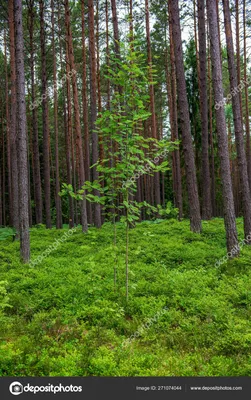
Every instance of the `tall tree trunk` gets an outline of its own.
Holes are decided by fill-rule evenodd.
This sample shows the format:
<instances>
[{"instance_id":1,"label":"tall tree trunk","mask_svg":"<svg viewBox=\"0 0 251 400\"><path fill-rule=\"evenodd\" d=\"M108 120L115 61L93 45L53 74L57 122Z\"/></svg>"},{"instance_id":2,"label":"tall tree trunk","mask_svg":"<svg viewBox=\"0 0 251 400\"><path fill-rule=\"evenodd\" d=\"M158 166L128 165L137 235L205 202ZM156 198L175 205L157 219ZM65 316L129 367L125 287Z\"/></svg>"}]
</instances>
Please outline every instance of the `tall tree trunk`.
<instances>
[{"instance_id":1,"label":"tall tree trunk","mask_svg":"<svg viewBox=\"0 0 251 400\"><path fill-rule=\"evenodd\" d=\"M43 133L43 162L44 184L45 210L46 224L46 228L51 228L51 210L50 212L51 204L51 199L50 176L50 160L49 127L48 100L47 97L47 75L46 54L45 31L44 23L45 19L44 10L44 0L39 0L40 14L40 36L41 52L42 74L42 95L43 99L42 104Z\"/></svg>"},{"instance_id":2,"label":"tall tree trunk","mask_svg":"<svg viewBox=\"0 0 251 400\"><path fill-rule=\"evenodd\" d=\"M249 109L249 94L248 96L249 90L248 92L249 86L247 80L247 50L246 29L246 0L243 0L243 40L244 52L243 56L244 60L244 75L245 89L244 87L245 93L245 119L246 141L246 145L247 167L248 169L249 187L251 193L251 155L250 134Z\"/></svg>"},{"instance_id":3,"label":"tall tree trunk","mask_svg":"<svg viewBox=\"0 0 251 400\"><path fill-rule=\"evenodd\" d=\"M2 143L2 156L3 154L2 163L2 185L3 191L2 189L3 194L2 198L3 216L3 225L6 226L6 203L5 199L6 193L5 176L6 176L5 149L5 137L4 130L3 128ZM2 112L1 125L4 126L4 105L2 102Z\"/></svg>"},{"instance_id":4,"label":"tall tree trunk","mask_svg":"<svg viewBox=\"0 0 251 400\"><path fill-rule=\"evenodd\" d=\"M171 129L172 133L173 141L179 141L178 129L177 106L177 91L176 82L175 59L173 39L172 26L170 12L169 13L169 23L170 57L171 72L170 87L170 95L171 99L170 104L171 113L172 117L170 122L171 124ZM179 219L181 220L183 216L183 207L182 190L181 173L180 156L180 152L179 148L173 151L174 160L175 178L174 176L175 184L175 190L176 206L179 210Z\"/></svg>"},{"instance_id":5,"label":"tall tree trunk","mask_svg":"<svg viewBox=\"0 0 251 400\"><path fill-rule=\"evenodd\" d=\"M213 130L213 108L212 110L213 104L212 94L211 73L211 64L210 55L208 55L208 70L209 92L209 135L210 139L211 171L211 188L212 210L212 214L214 218L216 215L216 203L215 184L215 162L214 151Z\"/></svg>"},{"instance_id":6,"label":"tall tree trunk","mask_svg":"<svg viewBox=\"0 0 251 400\"><path fill-rule=\"evenodd\" d=\"M194 27L194 40L195 44L196 62L196 66L197 72L198 82L199 94L200 92L200 87L201 83L200 78L200 63L198 47L198 41L197 28L196 9L196 0L193 0L193 9ZM199 0L198 1L198 9L199 7ZM199 20L199 16L198 14L198 18ZM199 27L198 25L198 29L199 31Z\"/></svg>"},{"instance_id":7,"label":"tall tree trunk","mask_svg":"<svg viewBox=\"0 0 251 400\"><path fill-rule=\"evenodd\" d=\"M59 196L60 188L59 164L59 158L58 127L58 99L57 90L55 90L57 83L57 69L56 60L55 45L54 28L55 24L54 17L54 0L51 0L51 13L52 35L52 42L53 64L53 71L54 93L54 124L55 146L55 188L56 218L56 229L62 229L62 216L61 201L61 197Z\"/></svg>"},{"instance_id":8,"label":"tall tree trunk","mask_svg":"<svg viewBox=\"0 0 251 400\"><path fill-rule=\"evenodd\" d=\"M248 236L251 231L251 199L249 187L246 157L244 143L244 138L242 121L241 104L239 92L235 93L238 85L238 80L234 57L234 50L232 32L230 15L229 4L229 0L223 0L224 17L227 49L230 86L232 97L232 104L234 124L238 165L240 177L240 181L243 211L244 221L244 230L245 236Z\"/></svg>"},{"instance_id":9,"label":"tall tree trunk","mask_svg":"<svg viewBox=\"0 0 251 400\"><path fill-rule=\"evenodd\" d=\"M186 88L185 74L184 69L180 23L179 9L178 0L170 0L169 5L170 5L169 10L171 20L173 37L175 58L176 74L177 83L178 105L182 138L184 156L185 162L187 181L187 186L189 206L190 216L190 226L192 231L200 233L202 228L201 225L201 220L199 199L196 175L194 155L189 114L189 109Z\"/></svg>"},{"instance_id":10,"label":"tall tree trunk","mask_svg":"<svg viewBox=\"0 0 251 400\"><path fill-rule=\"evenodd\" d=\"M17 103L17 115L18 137L18 173L19 201L19 216L20 238L20 252L22 260L26 263L30 260L29 218L29 194L28 173L27 150L26 123L25 85L24 60L24 46L23 37L22 14L22 0L14 0L15 30L16 75Z\"/></svg>"},{"instance_id":11,"label":"tall tree trunk","mask_svg":"<svg viewBox=\"0 0 251 400\"><path fill-rule=\"evenodd\" d=\"M11 172L12 194L12 207L13 213L12 220L13 226L18 232L19 228L19 194L17 182L18 173L17 152L17 133L16 135L17 128L16 123L17 115L16 92L16 72L15 49L15 32L14 9L14 0L9 0L8 5L9 16L10 50L11 79L11 109L10 132L11 161Z\"/></svg>"},{"instance_id":12,"label":"tall tree trunk","mask_svg":"<svg viewBox=\"0 0 251 400\"><path fill-rule=\"evenodd\" d=\"M77 154L77 159L79 171L79 186L82 187L85 181L85 174L84 165L83 150L81 129L79 104L78 95L77 82L74 57L73 49L72 32L70 26L70 17L69 4L68 0L65 0L65 19L66 35L66 39L68 43L69 54L69 58L71 70L71 78L73 94L74 115L75 121L76 148ZM84 198L80 201L81 207L81 217L82 231L87 233L88 227L87 218L86 203L86 199Z\"/></svg>"},{"instance_id":13,"label":"tall tree trunk","mask_svg":"<svg viewBox=\"0 0 251 400\"><path fill-rule=\"evenodd\" d=\"M6 116L6 137L7 159L8 181L8 187L9 219L9 225L12 225L12 216L13 212L12 205L12 192L11 171L11 157L10 136L10 131L9 110L9 84L7 56L7 48L6 31L4 31L4 52L5 74L5 94Z\"/></svg>"},{"instance_id":14,"label":"tall tree trunk","mask_svg":"<svg viewBox=\"0 0 251 400\"><path fill-rule=\"evenodd\" d=\"M205 0L198 0L198 23L199 45L199 66L200 70L199 74L200 88L200 109L201 119L202 153L202 168L201 172L202 178L202 218L206 220L210 219L212 215L211 198L210 177L209 156L209 152L208 148L209 146L208 123L208 105L207 100L208 96L207 89L207 69L206 40L205 17Z\"/></svg>"},{"instance_id":15,"label":"tall tree trunk","mask_svg":"<svg viewBox=\"0 0 251 400\"><path fill-rule=\"evenodd\" d=\"M94 21L94 9L93 0L88 0L89 34L89 41L90 63L90 88L91 96L90 100L91 106L91 123L92 147L92 163L95 164L98 162L99 157L98 140L98 136L95 131L96 127L97 111L96 74L96 63L95 44ZM94 222L96 227L101 227L101 211L100 204L96 203L94 205ZM96 167L93 167L93 181L98 180L99 175ZM99 191L95 190L93 195L99 196Z\"/></svg>"},{"instance_id":16,"label":"tall tree trunk","mask_svg":"<svg viewBox=\"0 0 251 400\"><path fill-rule=\"evenodd\" d=\"M114 37L114 43L115 53L117 58L120 59L120 50L119 39L119 35L118 20L117 15L116 0L111 0L112 16L113 27Z\"/></svg>"},{"instance_id":17,"label":"tall tree trunk","mask_svg":"<svg viewBox=\"0 0 251 400\"><path fill-rule=\"evenodd\" d=\"M227 248L229 252L236 246L238 246L238 241L235 216L234 204L230 168L227 133L224 107L216 107L216 123L218 139L218 148L220 160L222 187L224 214L224 218L226 233ZM207 12L209 23L209 32L211 45L210 48L211 54L212 72L214 95L215 105L223 100L223 96L222 75L220 53L219 35L217 21L217 15L216 2L209 0L207 0Z\"/></svg>"},{"instance_id":18,"label":"tall tree trunk","mask_svg":"<svg viewBox=\"0 0 251 400\"><path fill-rule=\"evenodd\" d=\"M71 155L71 133L72 127L71 106L71 96L70 83L69 79L66 79L66 85L64 80L62 83L63 101L64 132L65 140L65 157L66 161L67 183L68 185L72 185L72 178ZM63 34L62 29L60 22L61 12L60 5L58 2L58 6L57 10L58 14L59 38L59 45L60 61L61 71L63 71L62 41ZM69 228L74 228L74 204L73 199L69 194L68 198L69 204ZM66 75L68 76L70 70L69 63L69 56L68 45L66 41L66 49L65 53L66 57ZM67 112L66 109L66 100L67 98Z\"/></svg>"},{"instance_id":19,"label":"tall tree trunk","mask_svg":"<svg viewBox=\"0 0 251 400\"><path fill-rule=\"evenodd\" d=\"M150 83L153 81L152 66L152 58L151 45L150 34L149 11L149 5L148 0L145 0L145 7L146 27L147 49L148 58L149 76L150 86L149 84L150 98L151 123L151 137L157 140L157 127L156 123L155 102L154 85ZM154 174L153 184L154 183L153 187L154 193L154 201L156 205L161 204L160 193L160 175L158 172Z\"/></svg>"},{"instance_id":20,"label":"tall tree trunk","mask_svg":"<svg viewBox=\"0 0 251 400\"><path fill-rule=\"evenodd\" d=\"M82 27L82 57L83 61L82 80L82 90L83 112L84 138L84 152L85 174L85 179L90 182L90 148L89 137L88 114L88 108L87 89L87 85L86 62L86 55L85 32L85 0L81 0L81 5ZM87 202L87 215L89 224L93 223L91 202Z\"/></svg>"},{"instance_id":21,"label":"tall tree trunk","mask_svg":"<svg viewBox=\"0 0 251 400\"><path fill-rule=\"evenodd\" d=\"M73 163L74 165L74 160L72 160L72 139L71 141L72 135L72 118L71 95L71 90L70 81L71 80L67 79L66 86L67 108L67 114L65 109L64 112L66 118L65 125L65 136L66 154L67 176L67 183L71 186L73 183L72 176L74 172ZM69 226L71 229L74 225L74 203L73 198L69 195ZM69 56L68 45L66 41L66 73L68 77L70 70L69 61ZM65 103L63 107L65 108Z\"/></svg>"},{"instance_id":22,"label":"tall tree trunk","mask_svg":"<svg viewBox=\"0 0 251 400\"><path fill-rule=\"evenodd\" d=\"M235 4L236 22L236 50L237 70L237 84L239 85L241 81L241 62L240 49L240 34L239 15L239 0L235 0ZM239 91L238 95L240 99L240 103L241 119L242 117L242 98L241 91Z\"/></svg>"},{"instance_id":23,"label":"tall tree trunk","mask_svg":"<svg viewBox=\"0 0 251 400\"><path fill-rule=\"evenodd\" d=\"M38 133L38 129L37 108L35 105L36 96L35 85L35 74L34 67L35 69L34 50L34 23L35 17L34 0L30 0L28 7L28 25L30 45L30 60L31 82L31 98L32 120L32 144L33 166L33 178L34 188L35 210L35 218L36 224L42 224L42 190L41 186L40 163L39 150Z\"/></svg>"}]
</instances>

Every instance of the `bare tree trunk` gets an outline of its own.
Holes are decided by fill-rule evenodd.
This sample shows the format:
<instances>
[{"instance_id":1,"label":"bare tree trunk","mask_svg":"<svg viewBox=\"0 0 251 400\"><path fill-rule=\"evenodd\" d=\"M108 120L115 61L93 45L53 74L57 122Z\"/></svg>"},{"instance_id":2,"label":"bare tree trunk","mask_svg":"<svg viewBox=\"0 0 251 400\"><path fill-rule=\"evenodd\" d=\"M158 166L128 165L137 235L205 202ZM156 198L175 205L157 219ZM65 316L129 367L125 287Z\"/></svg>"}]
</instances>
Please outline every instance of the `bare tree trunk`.
<instances>
[{"instance_id":1,"label":"bare tree trunk","mask_svg":"<svg viewBox=\"0 0 251 400\"><path fill-rule=\"evenodd\" d=\"M30 60L31 82L31 98L32 120L32 143L33 165L33 175L34 189L35 211L35 218L36 224L42 224L42 190L41 186L40 163L39 151L38 132L37 107L35 106L36 94L35 89L34 52L34 23L35 15L34 4L34 0L30 0L28 4L28 25L30 44Z\"/></svg>"},{"instance_id":2,"label":"bare tree trunk","mask_svg":"<svg viewBox=\"0 0 251 400\"><path fill-rule=\"evenodd\" d=\"M147 49L148 58L149 76L149 81L151 82L153 81L152 68L152 60L151 45L150 34L149 11L149 5L148 0L145 0L145 9L146 27ZM150 83L149 87L150 95L150 100L151 122L151 137L157 140L157 126L156 122L155 103L154 85ZM160 193L160 175L158 172L154 174L153 180L154 186L153 184L154 197L154 201L156 205L161 204Z\"/></svg>"},{"instance_id":3,"label":"bare tree trunk","mask_svg":"<svg viewBox=\"0 0 251 400\"><path fill-rule=\"evenodd\" d=\"M246 0L243 0L243 30L244 52L243 56L244 60L244 67L245 97L245 119L246 141L246 145L247 167L248 169L249 187L251 193L251 155L250 136L250 132L249 111L249 97L248 92L249 86L247 80L247 51L246 30Z\"/></svg>"},{"instance_id":4,"label":"bare tree trunk","mask_svg":"<svg viewBox=\"0 0 251 400\"><path fill-rule=\"evenodd\" d=\"M240 63L241 59L240 52L240 34L239 15L239 0L235 0L235 4L236 20L236 50L237 70L237 84L239 85L241 81L241 67ZM240 100L240 104L241 118L242 120L242 98L241 91L239 91L238 95Z\"/></svg>"},{"instance_id":5,"label":"bare tree trunk","mask_svg":"<svg viewBox=\"0 0 251 400\"><path fill-rule=\"evenodd\" d=\"M12 220L13 226L18 232L19 228L19 194L17 182L18 171L17 154L17 133L16 135L17 127L16 123L17 117L16 90L16 72L15 49L15 32L14 9L14 0L9 0L8 4L9 10L9 19L10 41L10 53L11 75L11 109L10 132L11 161L11 172L12 194L12 207L13 213Z\"/></svg>"},{"instance_id":6,"label":"bare tree trunk","mask_svg":"<svg viewBox=\"0 0 251 400\"><path fill-rule=\"evenodd\" d=\"M46 54L45 35L44 18L45 20L44 11L44 0L39 0L40 14L40 33L41 51L42 73L42 94L43 98L42 105L43 132L43 161L44 183L45 211L46 223L46 228L51 228L51 210L50 212L51 204L51 200L50 177L50 161L49 128L48 101L47 96L47 77Z\"/></svg>"},{"instance_id":7,"label":"bare tree trunk","mask_svg":"<svg viewBox=\"0 0 251 400\"><path fill-rule=\"evenodd\" d=\"M7 57L7 50L6 31L4 31L4 53L5 75L5 95L6 117L6 137L7 159L8 187L9 219L9 225L13 226L12 225L12 216L13 212L12 205L12 192L11 171L11 156L10 135L10 130L9 109L9 80L8 76Z\"/></svg>"},{"instance_id":8,"label":"bare tree trunk","mask_svg":"<svg viewBox=\"0 0 251 400\"><path fill-rule=\"evenodd\" d=\"M2 161L2 172L3 170L2 179L2 188L3 188L2 192L3 194L2 198L3 216L3 225L6 226L6 204L5 197L6 191L5 178L6 174L5 157L5 139L4 130L3 128L2 143L2 156L3 154ZM1 125L4 126L4 112L2 107L2 118ZM2 106L3 107L4 107L3 103Z\"/></svg>"},{"instance_id":9,"label":"bare tree trunk","mask_svg":"<svg viewBox=\"0 0 251 400\"><path fill-rule=\"evenodd\" d=\"M90 77L91 107L91 123L92 145L92 163L95 164L98 162L99 157L98 140L98 136L96 132L95 133L97 115L97 111L96 74L96 63L95 44L94 21L94 11L93 0L88 0L88 6L89 28L89 40L90 62ZM101 227L101 209L100 204L96 203L94 205L94 222L96 227ZM99 175L96 167L93 167L93 181L98 180ZM95 190L93 195L99 196L99 191Z\"/></svg>"},{"instance_id":10,"label":"bare tree trunk","mask_svg":"<svg viewBox=\"0 0 251 400\"><path fill-rule=\"evenodd\" d=\"M227 250L230 251L236 246L238 246L238 241L235 217L234 203L230 170L226 124L224 108L216 105L223 100L222 74L221 65L220 52L219 35L217 21L217 15L216 2L209 0L207 0L207 12L209 23L209 32L211 45L210 48L211 52L212 74L213 81L214 97L216 108L216 121L218 140L221 173L223 197L224 217L226 232ZM236 256L238 253L238 248L236 251Z\"/></svg>"},{"instance_id":11,"label":"bare tree trunk","mask_svg":"<svg viewBox=\"0 0 251 400\"><path fill-rule=\"evenodd\" d=\"M244 231L246 238L251 231L251 201L248 178L247 165L244 143L244 138L242 122L241 104L240 99L239 92L235 93L237 89L238 83L237 74L234 57L234 50L232 32L230 15L229 4L229 0L223 0L224 17L228 60L229 77L230 81L230 87L232 95L232 103L234 124L237 154L238 162L238 166L240 177L241 194L243 206L244 226Z\"/></svg>"},{"instance_id":12,"label":"bare tree trunk","mask_svg":"<svg viewBox=\"0 0 251 400\"><path fill-rule=\"evenodd\" d=\"M200 92L200 103L201 125L202 147L202 168L201 172L202 180L202 219L209 220L212 215L211 198L210 177L209 156L209 152L208 148L209 146L208 123L208 107L207 100L208 96L207 89L207 79L206 40L205 17L205 0L198 0L198 22L199 44L199 70Z\"/></svg>"},{"instance_id":13,"label":"bare tree trunk","mask_svg":"<svg viewBox=\"0 0 251 400\"><path fill-rule=\"evenodd\" d=\"M55 188L56 194L55 192L56 214L56 229L62 229L62 216L61 201L61 197L59 196L60 188L59 164L59 152L58 145L59 147L58 138L58 99L57 90L54 89L54 124L55 144ZM52 42L53 64L53 78L54 88L56 87L57 83L57 69L56 58L55 47L54 28L55 24L54 17L54 0L51 0L51 8L52 38Z\"/></svg>"},{"instance_id":14,"label":"bare tree trunk","mask_svg":"<svg viewBox=\"0 0 251 400\"><path fill-rule=\"evenodd\" d=\"M187 181L188 198L189 202L190 218L190 226L192 231L195 232L200 233L202 228L201 223L200 207L199 200L195 166L194 155L189 114L188 99L187 99L185 75L183 59L179 9L178 0L170 0L169 5L170 5L169 10L171 21L173 37L175 58L177 86L178 100L178 107L180 119L180 124L185 162Z\"/></svg>"},{"instance_id":15,"label":"bare tree trunk","mask_svg":"<svg viewBox=\"0 0 251 400\"><path fill-rule=\"evenodd\" d=\"M89 137L88 114L88 108L87 91L86 62L85 27L85 1L81 0L81 4L82 26L82 56L83 60L82 81L82 90L83 112L84 136L84 152L85 174L85 178L87 181L91 181L90 174L90 148ZM91 202L87 202L87 215L89 224L93 223Z\"/></svg>"},{"instance_id":16,"label":"bare tree trunk","mask_svg":"<svg viewBox=\"0 0 251 400\"><path fill-rule=\"evenodd\" d=\"M72 145L71 141L72 133L72 117L71 98L71 94L70 81L71 80L67 79L66 86L67 108L67 114L66 111L66 107L64 102L65 127L65 143L66 155L67 177L67 183L71 186L73 183L72 177L73 171L73 167L72 169L73 161L71 164ZM73 198L69 195L69 226L70 228L74 227L74 205ZM68 77L70 70L69 61L69 56L68 45L66 41L66 73Z\"/></svg>"},{"instance_id":17,"label":"bare tree trunk","mask_svg":"<svg viewBox=\"0 0 251 400\"><path fill-rule=\"evenodd\" d=\"M68 0L65 0L65 19L66 35L68 44L69 54L69 58L72 78L71 76L73 95L74 114L75 122L76 146L79 171L79 186L82 187L85 181L85 174L84 165L83 150L81 129L80 118L79 102L78 97L77 80L76 75L75 64L73 51L72 34L70 26L70 17L69 4ZM86 200L84 197L81 203L81 217L82 231L87 232L88 228L87 217L86 204Z\"/></svg>"},{"instance_id":18,"label":"bare tree trunk","mask_svg":"<svg viewBox=\"0 0 251 400\"><path fill-rule=\"evenodd\" d=\"M19 201L19 216L20 238L20 252L22 260L26 263L29 262L30 256L29 220L29 192L28 173L27 150L26 123L25 83L24 60L23 26L22 25L22 0L14 0L15 30L16 70L17 107L18 144L18 173Z\"/></svg>"},{"instance_id":19,"label":"bare tree trunk","mask_svg":"<svg viewBox=\"0 0 251 400\"><path fill-rule=\"evenodd\" d=\"M119 35L118 22L117 15L116 0L111 0L112 16L113 27L114 35L114 41L115 53L117 58L120 59L120 52L119 39Z\"/></svg>"},{"instance_id":20,"label":"bare tree trunk","mask_svg":"<svg viewBox=\"0 0 251 400\"><path fill-rule=\"evenodd\" d=\"M177 91L176 82L175 59L172 28L171 18L169 12L169 23L170 57L171 74L170 85L170 95L171 99L170 104L170 108L172 117L170 119L171 129L172 133L173 141L179 141L178 129L177 106ZM175 182L175 190L176 206L179 210L179 219L181 220L183 216L183 209L182 188L181 175L180 156L180 152L179 148L173 151L174 165L175 174L174 178Z\"/></svg>"},{"instance_id":21,"label":"bare tree trunk","mask_svg":"<svg viewBox=\"0 0 251 400\"><path fill-rule=\"evenodd\" d=\"M215 184L215 161L214 152L213 131L213 108L212 110L213 104L212 94L211 71L211 64L210 53L208 56L208 70L209 92L209 129L210 145L211 167L211 188L212 210L212 214L215 218L216 214L216 203ZM207 24L208 30L209 28Z\"/></svg>"}]
</instances>

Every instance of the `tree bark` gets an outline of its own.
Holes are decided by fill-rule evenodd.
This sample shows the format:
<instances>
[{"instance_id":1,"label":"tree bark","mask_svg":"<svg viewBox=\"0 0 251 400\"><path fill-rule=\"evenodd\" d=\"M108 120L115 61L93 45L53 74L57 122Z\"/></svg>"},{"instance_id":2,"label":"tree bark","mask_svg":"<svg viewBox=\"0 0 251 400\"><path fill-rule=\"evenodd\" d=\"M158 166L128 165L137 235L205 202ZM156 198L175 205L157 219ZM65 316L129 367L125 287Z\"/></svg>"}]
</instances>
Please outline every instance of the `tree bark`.
<instances>
[{"instance_id":1,"label":"tree bark","mask_svg":"<svg viewBox=\"0 0 251 400\"><path fill-rule=\"evenodd\" d=\"M86 60L86 55L85 32L85 1L81 0L81 5L82 27L82 52L83 64L82 69L83 67L82 74L82 90L83 112L84 138L84 152L85 174L85 178L87 181L91 181L90 172L90 151L89 134L88 109L87 86ZM91 202L87 202L87 215L89 224L93 223Z\"/></svg>"},{"instance_id":2,"label":"tree bark","mask_svg":"<svg viewBox=\"0 0 251 400\"><path fill-rule=\"evenodd\" d=\"M69 58L71 70L71 78L73 94L73 103L74 109L75 127L76 145L77 157L77 161L79 169L79 186L81 187L84 185L85 179L84 161L83 154L82 136L81 132L80 115L78 95L77 82L75 64L73 49L72 32L70 26L70 17L69 4L68 0L65 0L65 19L66 35L66 39L68 43L69 54ZM80 201L81 207L81 217L82 231L86 233L88 229L87 216L86 205L86 201L85 197Z\"/></svg>"},{"instance_id":3,"label":"tree bark","mask_svg":"<svg viewBox=\"0 0 251 400\"><path fill-rule=\"evenodd\" d=\"M58 124L58 96L56 88L57 82L57 68L56 61L54 29L55 25L54 10L54 0L51 0L51 13L52 35L52 42L53 64L53 73L54 93L53 91L54 97L54 124L55 146L55 193L56 215L56 229L62 229L62 216L61 201L61 197L59 196L60 188L59 162L59 155Z\"/></svg>"},{"instance_id":4,"label":"tree bark","mask_svg":"<svg viewBox=\"0 0 251 400\"><path fill-rule=\"evenodd\" d=\"M239 85L241 81L241 65L240 46L240 34L239 15L239 0L235 0L235 4L236 22L236 50L237 70L237 84ZM242 97L241 90L238 94L238 95L240 99L240 103L241 119L242 117Z\"/></svg>"},{"instance_id":5,"label":"tree bark","mask_svg":"<svg viewBox=\"0 0 251 400\"><path fill-rule=\"evenodd\" d=\"M25 91L24 55L23 29L22 22L22 0L14 0L15 30L15 45L16 67L16 79L17 101L18 150L18 177L19 199L19 218L20 240L20 252L22 261L26 263L30 260L30 255L29 219L29 189L28 176L27 147L26 124L26 114Z\"/></svg>"},{"instance_id":6,"label":"tree bark","mask_svg":"<svg viewBox=\"0 0 251 400\"><path fill-rule=\"evenodd\" d=\"M149 76L150 86L149 84L150 100L151 122L151 137L157 140L157 126L156 122L155 103L154 85L151 82L153 81L152 66L152 58L151 45L150 34L149 11L149 5L148 0L145 0L145 9L146 27L147 49L148 58ZM154 199L155 205L161 204L160 193L160 174L158 173L154 173L153 182Z\"/></svg>"},{"instance_id":7,"label":"tree bark","mask_svg":"<svg viewBox=\"0 0 251 400\"><path fill-rule=\"evenodd\" d=\"M190 219L190 227L193 232L200 233L202 229L201 222L200 208L197 183L195 167L194 153L191 133L191 129L189 115L189 109L186 88L185 74L184 69L180 23L179 9L178 0L170 0L169 4L170 6L169 11L171 20L173 36L175 59L176 73L177 83L178 105L182 138L183 148L185 163L187 182L188 199L189 203Z\"/></svg>"},{"instance_id":8,"label":"tree bark","mask_svg":"<svg viewBox=\"0 0 251 400\"><path fill-rule=\"evenodd\" d=\"M95 44L94 21L94 9L93 0L88 0L89 34L89 41L90 63L90 89L91 117L90 125L92 138L92 163L95 164L98 162L99 157L98 140L98 136L95 131L96 127L97 111L97 96L96 89L97 85L96 80L96 63ZM101 209L100 204L96 203L94 205L94 222L96 227L99 228L101 227ZM93 181L98 180L99 176L98 172L96 167L93 167ZM95 190L93 195L99 196L99 191Z\"/></svg>"},{"instance_id":9,"label":"tree bark","mask_svg":"<svg viewBox=\"0 0 251 400\"><path fill-rule=\"evenodd\" d=\"M211 199L210 177L209 156L209 152L208 148L209 146L208 123L208 105L207 100L208 96L207 89L207 70L206 47L206 40L205 17L205 0L198 0L198 24L199 46L199 65L200 97L201 130L202 150L202 167L201 172L202 180L202 219L208 220L211 219L212 214Z\"/></svg>"},{"instance_id":10,"label":"tree bark","mask_svg":"<svg viewBox=\"0 0 251 400\"><path fill-rule=\"evenodd\" d=\"M50 176L50 160L49 127L48 100L47 97L47 74L46 55L45 32L44 21L45 17L44 12L44 0L39 0L40 14L40 34L42 73L42 108L43 130L43 162L44 184L45 210L46 228L51 228L51 210L50 212L51 204L51 199Z\"/></svg>"},{"instance_id":11,"label":"tree bark","mask_svg":"<svg viewBox=\"0 0 251 400\"><path fill-rule=\"evenodd\" d=\"M243 0L243 43L244 49L243 47L244 55L243 53L244 63L244 79L245 89L244 87L245 93L245 120L246 142L246 149L247 165L248 171L249 185L250 193L251 191L251 155L250 136L250 132L249 111L249 97L248 93L249 85L247 81L247 51L246 30L246 0Z\"/></svg>"},{"instance_id":12,"label":"tree bark","mask_svg":"<svg viewBox=\"0 0 251 400\"><path fill-rule=\"evenodd\" d=\"M175 60L173 38L171 18L169 12L169 23L170 57L171 74L170 85L170 102L170 115L172 115L170 120L172 136L172 141L179 141L178 129L177 106L177 90L176 81ZM181 175L180 156L180 152L179 148L173 151L173 161L175 173L174 172L175 190L175 196L176 202L175 206L179 209L179 219L181 220L183 216L183 209L182 188Z\"/></svg>"},{"instance_id":13,"label":"tree bark","mask_svg":"<svg viewBox=\"0 0 251 400\"><path fill-rule=\"evenodd\" d=\"M12 220L13 226L18 233L19 227L19 194L17 181L18 177L17 149L17 135L16 131L17 127L16 122L17 117L16 88L16 71L15 48L15 32L14 9L14 0L9 0L8 4L9 12L10 53L11 77L11 108L10 131L10 136L11 158L11 172L12 194L12 207L13 213Z\"/></svg>"},{"instance_id":14,"label":"tree bark","mask_svg":"<svg viewBox=\"0 0 251 400\"><path fill-rule=\"evenodd\" d=\"M223 203L224 213L224 219L226 232L227 250L230 251L236 246L238 246L238 241L235 216L234 204L230 168L227 133L224 107L216 107L216 123L218 139L218 150L220 159L220 163L222 184ZM212 73L215 105L223 100L223 96L222 75L220 53L219 34L217 22L217 15L216 2L209 0L207 0L207 12L209 23L209 32L211 45L210 48L211 53ZM238 255L238 249L235 254Z\"/></svg>"},{"instance_id":15,"label":"tree bark","mask_svg":"<svg viewBox=\"0 0 251 400\"><path fill-rule=\"evenodd\" d=\"M11 171L11 157L10 136L10 131L9 110L9 84L8 69L7 64L8 66L7 57L7 44L6 31L4 31L4 52L5 74L5 95L6 117L6 137L7 159L7 165L8 183L8 187L9 219L9 225L12 225L12 216L13 212L12 205L12 192Z\"/></svg>"},{"instance_id":16,"label":"tree bark","mask_svg":"<svg viewBox=\"0 0 251 400\"><path fill-rule=\"evenodd\" d=\"M31 98L32 120L32 141L33 163L33 177L34 189L35 211L35 218L36 224L42 224L42 191L41 184L40 163L38 133L37 106L36 108L34 105L36 99L35 82L35 73L34 69L35 65L34 54L34 23L35 15L34 4L34 0L30 0L28 4L28 25L30 45L30 60L31 82Z\"/></svg>"},{"instance_id":17,"label":"tree bark","mask_svg":"<svg viewBox=\"0 0 251 400\"><path fill-rule=\"evenodd\" d=\"M228 59L228 63L230 86L232 97L232 104L236 144L238 162L238 166L240 178L241 193L243 210L244 224L244 231L246 238L251 232L251 199L249 187L246 157L244 143L244 138L242 122L241 102L238 90L236 94L238 84L238 80L234 57L234 50L232 32L230 15L229 4L229 0L223 0L223 4L225 28L227 49Z\"/></svg>"}]
</instances>

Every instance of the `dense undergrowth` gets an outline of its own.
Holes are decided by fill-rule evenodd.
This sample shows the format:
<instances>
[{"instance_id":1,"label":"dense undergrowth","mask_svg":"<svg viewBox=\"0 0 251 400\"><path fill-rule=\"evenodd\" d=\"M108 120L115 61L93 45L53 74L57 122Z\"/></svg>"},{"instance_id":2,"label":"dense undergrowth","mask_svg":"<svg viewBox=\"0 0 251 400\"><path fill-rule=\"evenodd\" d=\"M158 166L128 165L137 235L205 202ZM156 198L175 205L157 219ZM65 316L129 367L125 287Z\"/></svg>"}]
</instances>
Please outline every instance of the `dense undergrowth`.
<instances>
[{"instance_id":1,"label":"dense undergrowth","mask_svg":"<svg viewBox=\"0 0 251 400\"><path fill-rule=\"evenodd\" d=\"M19 244L8 239L1 242L0 263L0 376L84 376L88 375L105 376L230 376L251 375L251 283L250 260L251 250L248 245L242 249L240 257L216 268L214 263L225 255L225 238L223 220L216 219L203 224L203 234L199 235L189 232L189 221L178 222L174 220L150 222L143 222L130 232L130 286L129 303L125 304L124 229L123 224L117 224L118 236L118 260L117 291L114 290L113 276L114 258L112 226L106 223L100 230L93 228L84 236L79 229L38 265L32 268L19 262ZM33 260L64 232L34 227L31 231L31 248ZM141 329L141 333L125 346L125 341L156 316L161 315L147 328ZM238 219L238 232L243 232L243 221ZM166 312L159 314L166 307Z\"/></svg>"}]
</instances>

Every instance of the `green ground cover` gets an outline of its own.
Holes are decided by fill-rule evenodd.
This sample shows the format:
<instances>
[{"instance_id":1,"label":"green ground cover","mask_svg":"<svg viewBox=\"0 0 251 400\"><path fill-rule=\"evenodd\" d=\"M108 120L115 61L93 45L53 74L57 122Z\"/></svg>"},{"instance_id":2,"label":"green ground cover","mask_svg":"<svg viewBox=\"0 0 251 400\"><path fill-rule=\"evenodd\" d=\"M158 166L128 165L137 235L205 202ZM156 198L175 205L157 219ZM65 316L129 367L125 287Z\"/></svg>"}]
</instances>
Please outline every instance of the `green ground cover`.
<instances>
[{"instance_id":1,"label":"green ground cover","mask_svg":"<svg viewBox=\"0 0 251 400\"><path fill-rule=\"evenodd\" d=\"M12 241L11 237L1 241L0 260L0 375L25 376L203 376L230 376L251 375L251 257L250 246L243 247L240 257L215 268L215 262L226 254L223 220L215 219L209 222L203 222L203 235L198 235L189 231L189 221L180 222L173 220L140 223L130 233L130 260L129 303L125 303L125 239L124 226L117 223L118 239L118 256L117 287L114 291L114 262L113 231L110 224L106 224L99 230L92 228L84 236L79 229L38 265L32 268L19 262L19 244ZM42 228L31 228L31 243L32 259L36 258L67 231L67 226L64 231L48 230ZM242 240L243 222L238 218L238 229ZM125 340L134 335L134 339L125 345Z\"/></svg>"}]
</instances>

